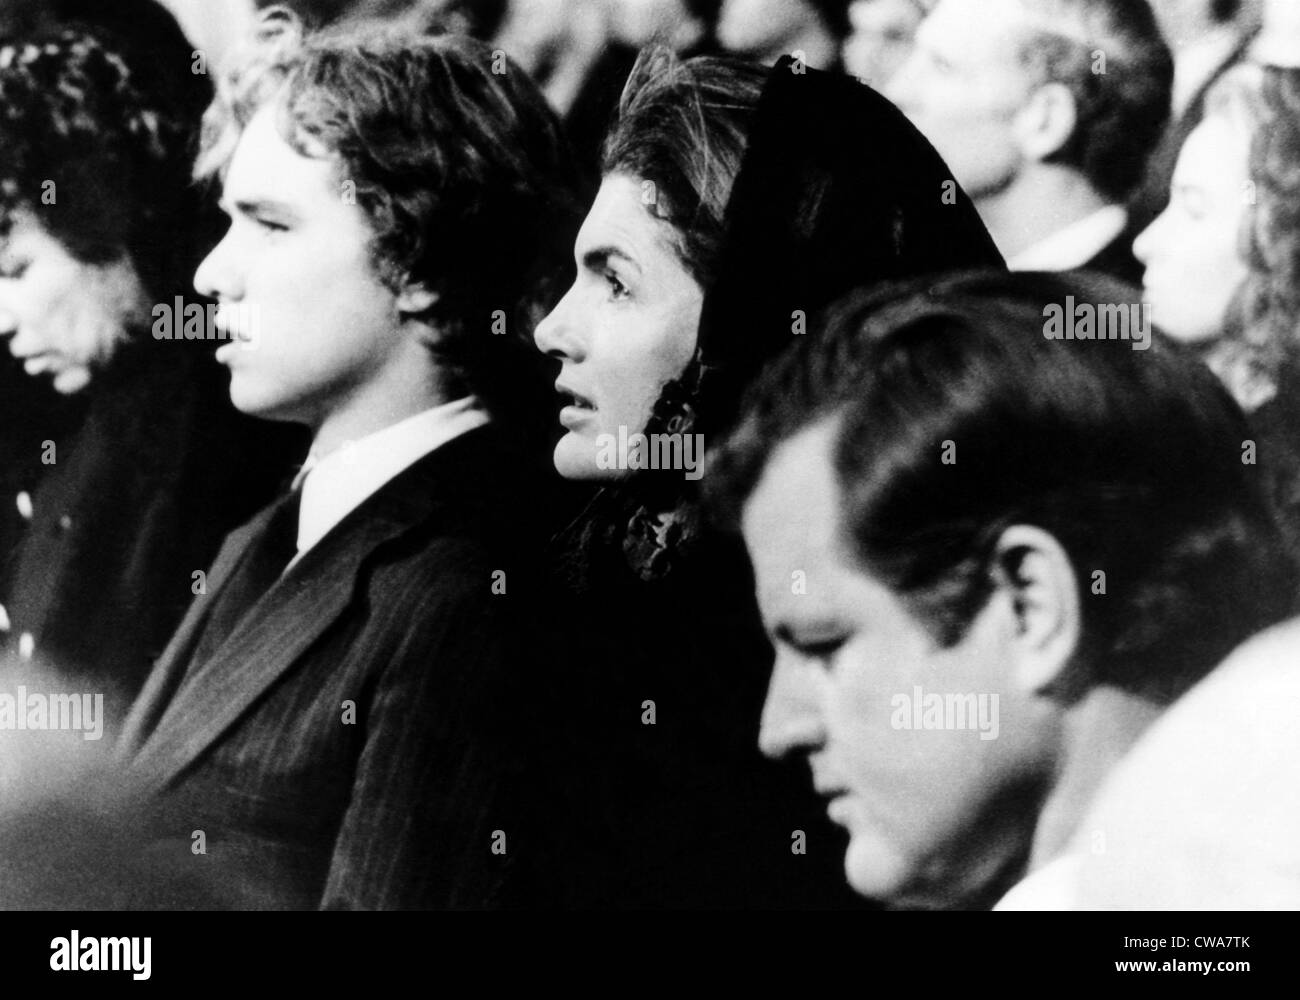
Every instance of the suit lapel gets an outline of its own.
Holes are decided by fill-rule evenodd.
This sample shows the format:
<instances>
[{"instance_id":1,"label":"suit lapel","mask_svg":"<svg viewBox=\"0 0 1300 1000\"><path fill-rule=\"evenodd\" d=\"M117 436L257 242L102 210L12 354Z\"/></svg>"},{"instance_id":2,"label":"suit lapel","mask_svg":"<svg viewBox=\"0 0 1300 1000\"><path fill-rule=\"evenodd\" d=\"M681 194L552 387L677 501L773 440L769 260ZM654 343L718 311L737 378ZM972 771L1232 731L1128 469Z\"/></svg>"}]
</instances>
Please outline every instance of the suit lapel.
<instances>
[{"instance_id":1,"label":"suit lapel","mask_svg":"<svg viewBox=\"0 0 1300 1000\"><path fill-rule=\"evenodd\" d=\"M175 633L160 657L124 721L118 742L118 756L124 760L134 756L149 733L153 731L184 677L194 646L208 618L215 599L230 579L251 542L262 530L271 513L269 506L227 536L207 576L207 593L191 602Z\"/></svg>"},{"instance_id":2,"label":"suit lapel","mask_svg":"<svg viewBox=\"0 0 1300 1000\"><path fill-rule=\"evenodd\" d=\"M177 634L156 674L162 674L165 665L184 679L171 679L175 697L156 714L157 728L145 738L133 765L147 787L159 789L167 785L215 743L307 650L349 608L363 563L380 545L398 537L434 514L448 485L475 479L465 465L476 443L482 445L489 427L469 432L426 456L371 496L310 550L259 600L240 629L222 644L210 660L185 677L184 668L202 622L187 617L188 635ZM227 579L238 560L236 554L225 571ZM166 696L165 680L158 681L159 695ZM262 518L248 528L249 536Z\"/></svg>"}]
</instances>

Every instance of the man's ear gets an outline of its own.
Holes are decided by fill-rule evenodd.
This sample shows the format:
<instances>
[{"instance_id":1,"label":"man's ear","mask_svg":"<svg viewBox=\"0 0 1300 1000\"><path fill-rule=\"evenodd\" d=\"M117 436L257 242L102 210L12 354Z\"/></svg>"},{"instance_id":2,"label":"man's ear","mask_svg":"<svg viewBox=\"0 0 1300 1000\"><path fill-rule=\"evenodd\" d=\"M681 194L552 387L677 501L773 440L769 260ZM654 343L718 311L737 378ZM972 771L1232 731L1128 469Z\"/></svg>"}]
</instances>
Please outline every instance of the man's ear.
<instances>
[{"instance_id":1,"label":"man's ear","mask_svg":"<svg viewBox=\"0 0 1300 1000\"><path fill-rule=\"evenodd\" d=\"M1014 633L1012 643L1016 683L1024 690L1038 694L1060 676L1078 650L1082 626L1080 601L1075 571L1067 554L1055 537L1039 528L1026 525L1015 525L1003 532L996 547L994 558L994 583L1012 610Z\"/></svg>"},{"instance_id":2,"label":"man's ear","mask_svg":"<svg viewBox=\"0 0 1300 1000\"><path fill-rule=\"evenodd\" d=\"M439 299L438 293L430 289L423 283L406 283L397 298L397 305L399 312L405 315L413 314L418 315L424 313L434 305Z\"/></svg>"},{"instance_id":3,"label":"man's ear","mask_svg":"<svg viewBox=\"0 0 1300 1000\"><path fill-rule=\"evenodd\" d=\"M1029 159L1042 162L1058 152L1068 143L1077 126L1078 112L1074 96L1063 83L1048 83L1036 88L1016 117L1016 131L1022 153Z\"/></svg>"}]
</instances>

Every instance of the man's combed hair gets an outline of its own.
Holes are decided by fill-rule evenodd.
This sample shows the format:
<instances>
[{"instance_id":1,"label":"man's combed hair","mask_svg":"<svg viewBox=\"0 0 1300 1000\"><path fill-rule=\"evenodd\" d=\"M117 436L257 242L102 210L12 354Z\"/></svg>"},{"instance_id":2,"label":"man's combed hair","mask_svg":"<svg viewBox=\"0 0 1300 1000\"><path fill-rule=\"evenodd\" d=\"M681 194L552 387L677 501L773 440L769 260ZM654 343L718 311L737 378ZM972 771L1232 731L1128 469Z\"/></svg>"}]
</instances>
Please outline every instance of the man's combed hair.
<instances>
[{"instance_id":1,"label":"man's combed hair","mask_svg":"<svg viewBox=\"0 0 1300 1000\"><path fill-rule=\"evenodd\" d=\"M625 174L647 183L646 209L676 230L675 245L685 268L703 288L709 288L723 239L725 211L747 147L748 134L767 75L766 69L728 58L703 57L681 60L665 48L653 47L641 52L626 82L615 121L603 146L602 174Z\"/></svg>"},{"instance_id":2,"label":"man's combed hair","mask_svg":"<svg viewBox=\"0 0 1300 1000\"><path fill-rule=\"evenodd\" d=\"M1170 115L1174 61L1147 0L1018 0L1028 16L1028 25L1018 43L1020 58L1041 84L1058 83L1068 88L1075 101L1077 122L1073 135L1052 160L1079 169L1104 197L1122 202L1141 179L1149 156L1159 140Z\"/></svg>"},{"instance_id":3,"label":"man's combed hair","mask_svg":"<svg viewBox=\"0 0 1300 1000\"><path fill-rule=\"evenodd\" d=\"M1244 638L1286 616L1294 606L1295 572L1285 554L1258 467L1242 460L1250 435L1244 416L1217 379L1180 346L1157 335L1145 352L1122 340L1049 340L1043 336L1046 303L1125 303L1124 290L1110 280L1035 274L960 276L850 296L832 309L822 328L781 358L750 390L737 430L713 458L704 480L717 510L734 525L776 447L804 428L836 418L835 462L845 543L865 571L893 590L944 647L957 643L992 592L997 541L1012 524L1035 525L1059 540L1075 569L1083 617L1081 649L1053 694L1067 702L1104 683L1166 702L1182 693ZM942 462L946 441L956 450L953 464Z\"/></svg>"},{"instance_id":4,"label":"man's combed hair","mask_svg":"<svg viewBox=\"0 0 1300 1000\"><path fill-rule=\"evenodd\" d=\"M512 385L510 374L538 368L530 334L561 289L580 213L571 159L556 117L524 71L479 41L458 35L416 36L373 28L307 33L289 11L272 7L262 13L255 38L233 61L204 120L203 147L195 172L200 179L222 175L250 119L265 106L274 106L281 134L300 154L335 160L340 197L353 197L373 228L372 259L378 275L395 292L407 282L421 282L438 296L427 318L439 333L433 346L443 369L501 408L518 401L521 385Z\"/></svg>"}]
</instances>

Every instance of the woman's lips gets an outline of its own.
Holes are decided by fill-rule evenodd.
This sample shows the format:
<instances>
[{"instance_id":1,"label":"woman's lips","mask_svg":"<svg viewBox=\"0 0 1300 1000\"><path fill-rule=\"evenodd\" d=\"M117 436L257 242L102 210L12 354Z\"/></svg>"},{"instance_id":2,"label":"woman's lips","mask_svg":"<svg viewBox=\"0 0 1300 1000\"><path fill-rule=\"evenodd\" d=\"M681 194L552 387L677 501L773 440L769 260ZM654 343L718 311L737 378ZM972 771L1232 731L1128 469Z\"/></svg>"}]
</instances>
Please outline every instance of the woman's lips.
<instances>
[{"instance_id":1,"label":"woman's lips","mask_svg":"<svg viewBox=\"0 0 1300 1000\"><path fill-rule=\"evenodd\" d=\"M558 381L555 386L557 393L569 403L562 408L559 415L559 422L566 428L573 429L577 426L588 422L593 418L596 408L590 399L574 391Z\"/></svg>"}]
</instances>

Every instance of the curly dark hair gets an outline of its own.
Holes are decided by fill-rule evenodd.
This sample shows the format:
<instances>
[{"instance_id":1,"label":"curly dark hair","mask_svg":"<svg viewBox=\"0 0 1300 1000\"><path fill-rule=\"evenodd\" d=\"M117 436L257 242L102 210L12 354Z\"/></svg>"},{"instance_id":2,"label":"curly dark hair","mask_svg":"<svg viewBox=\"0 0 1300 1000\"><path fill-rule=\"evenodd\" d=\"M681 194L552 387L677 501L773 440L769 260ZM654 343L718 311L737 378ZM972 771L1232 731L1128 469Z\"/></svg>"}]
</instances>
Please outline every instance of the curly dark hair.
<instances>
[{"instance_id":1,"label":"curly dark hair","mask_svg":"<svg viewBox=\"0 0 1300 1000\"><path fill-rule=\"evenodd\" d=\"M1300 69L1272 67L1240 67L1223 78L1207 100L1207 114L1220 113L1233 106L1253 135L1249 166L1253 197L1247 209L1243 238L1248 274L1227 325L1229 336L1238 337L1249 347L1267 377L1275 380L1283 365L1300 361Z\"/></svg>"},{"instance_id":2,"label":"curly dark hair","mask_svg":"<svg viewBox=\"0 0 1300 1000\"><path fill-rule=\"evenodd\" d=\"M675 248L686 269L703 289L709 288L723 240L725 211L748 144L748 134L769 71L749 63L724 57L698 57L682 60L665 47L651 46L640 52L623 90L616 119L603 145L601 174L624 173L654 185L654 197L645 200L648 212L675 228Z\"/></svg>"},{"instance_id":3,"label":"curly dark hair","mask_svg":"<svg viewBox=\"0 0 1300 1000\"><path fill-rule=\"evenodd\" d=\"M1174 61L1147 0L1019 0L1028 18L1018 47L1021 62L1033 72L1039 83L1059 83L1068 88L1075 101L1077 122L1072 137L1050 160L1079 169L1104 197L1122 202L1142 178L1148 157L1157 145L1170 115Z\"/></svg>"},{"instance_id":4,"label":"curly dark hair","mask_svg":"<svg viewBox=\"0 0 1300 1000\"><path fill-rule=\"evenodd\" d=\"M1068 704L1098 685L1111 685L1163 703L1180 695L1245 638L1294 612L1296 571L1282 544L1259 467L1242 463L1242 444L1252 437L1239 406L1191 350L1158 335L1141 354L1122 340L1050 340L1044 337L1044 304L1074 300L1099 306L1132 300L1124 285L1096 276L1025 273L961 275L851 295L832 308L820 331L780 358L750 390L738 428L711 461L704 482L715 507L733 526L775 448L804 428L834 417L839 421L834 459L845 535L863 569L896 593L943 647L958 643L992 591L993 560L1001 533L1014 524L1034 524L1060 541L1078 576L1083 622L1081 647L1051 694ZM1105 571L1108 589L1103 597L1087 593L1094 571ZM946 440L958 448L955 465L939 461Z\"/></svg>"},{"instance_id":5,"label":"curly dark hair","mask_svg":"<svg viewBox=\"0 0 1300 1000\"><path fill-rule=\"evenodd\" d=\"M339 180L354 184L356 202L373 229L370 255L377 274L394 292L408 282L421 282L438 295L426 318L441 334L431 346L450 391L475 391L499 411L514 409L524 391L530 404L541 401L539 357L531 343L532 328L558 296L581 215L574 167L557 119L527 75L502 54L469 37L449 34L417 37L376 27L305 32L295 15L280 7L262 12L253 41L230 63L204 121L202 151L194 171L200 179L216 179L224 172L246 125L263 106L274 106L281 134L302 155L319 156L321 148L335 162ZM508 316L507 336L493 336L496 311Z\"/></svg>"},{"instance_id":6,"label":"curly dark hair","mask_svg":"<svg viewBox=\"0 0 1300 1000\"><path fill-rule=\"evenodd\" d=\"M193 251L199 199L188 175L199 135L189 95L172 86L147 85L113 35L100 28L70 26L0 41L0 235L8 233L15 211L27 211L76 258L88 264L105 264L129 255L146 288L157 299L187 285L197 257Z\"/></svg>"}]
</instances>

